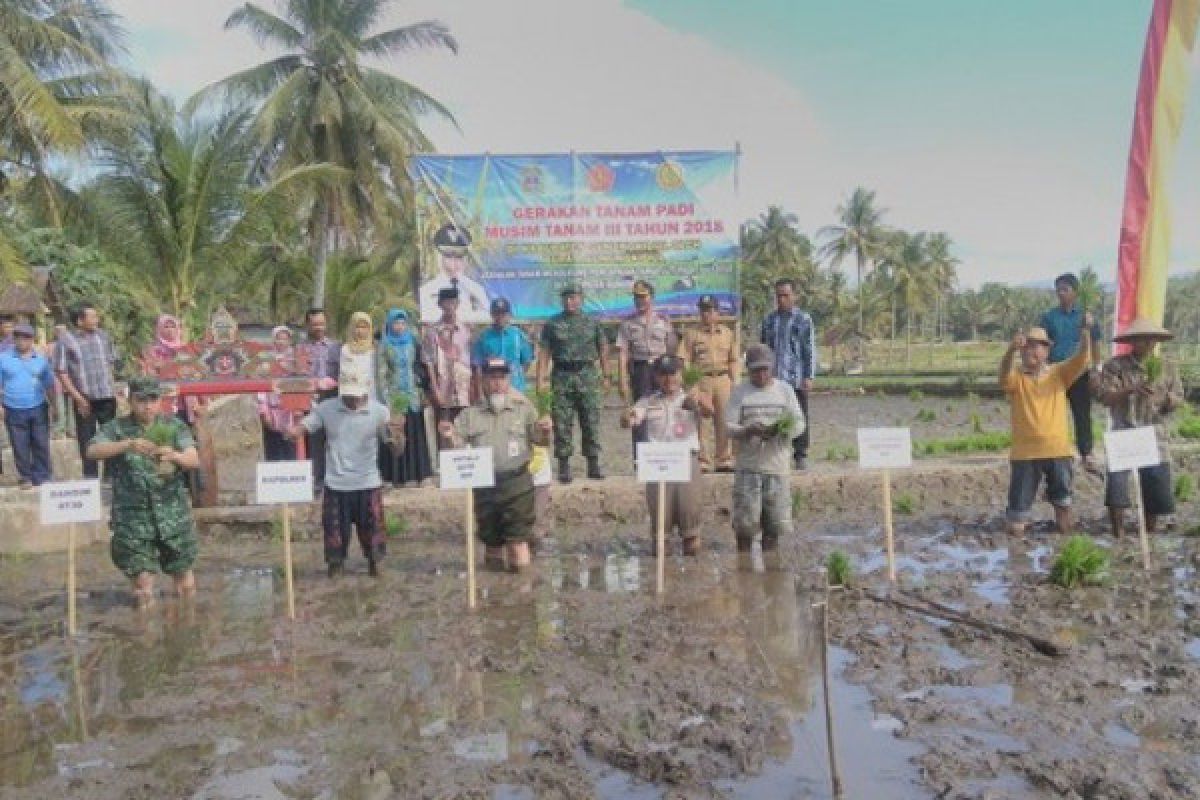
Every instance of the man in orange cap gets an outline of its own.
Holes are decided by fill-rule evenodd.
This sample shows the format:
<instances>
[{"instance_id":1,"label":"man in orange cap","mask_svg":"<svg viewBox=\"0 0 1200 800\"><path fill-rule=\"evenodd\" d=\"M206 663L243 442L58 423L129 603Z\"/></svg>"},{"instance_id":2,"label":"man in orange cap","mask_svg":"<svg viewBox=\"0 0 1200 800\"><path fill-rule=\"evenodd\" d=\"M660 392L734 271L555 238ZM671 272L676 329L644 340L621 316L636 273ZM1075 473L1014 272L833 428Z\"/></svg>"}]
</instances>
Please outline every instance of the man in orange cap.
<instances>
[{"instance_id":1,"label":"man in orange cap","mask_svg":"<svg viewBox=\"0 0 1200 800\"><path fill-rule=\"evenodd\" d=\"M1010 534L1023 534L1031 518L1032 505L1043 477L1047 483L1047 496L1054 508L1056 529L1064 534L1070 529L1070 514L1073 449L1067 424L1068 402L1067 393L1071 385L1087 370L1091 354L1091 338L1092 314L1086 313L1080 331L1080 348L1066 361L1051 365L1047 360L1053 343L1042 327L1032 327L1027 333L1015 335L1001 362L998 381L1010 401L1012 438L1007 514ZM1018 351L1021 359L1020 368L1013 368Z\"/></svg>"},{"instance_id":2,"label":"man in orange cap","mask_svg":"<svg viewBox=\"0 0 1200 800\"><path fill-rule=\"evenodd\" d=\"M1175 509L1169 454L1166 450L1167 432L1165 423L1168 416L1184 403L1184 390L1175 366L1154 354L1157 345L1174 337L1168 330L1146 319L1135 319L1113 342L1130 345L1130 352L1112 358L1103 364L1097 392L1098 399L1110 409L1113 430L1120 430L1147 425L1155 426L1162 459L1159 465L1138 469L1147 530L1154 531L1160 516L1173 513ZM1105 504L1108 509L1114 537L1123 536L1124 511L1132 505L1128 486L1130 472L1109 472L1106 483Z\"/></svg>"}]
</instances>

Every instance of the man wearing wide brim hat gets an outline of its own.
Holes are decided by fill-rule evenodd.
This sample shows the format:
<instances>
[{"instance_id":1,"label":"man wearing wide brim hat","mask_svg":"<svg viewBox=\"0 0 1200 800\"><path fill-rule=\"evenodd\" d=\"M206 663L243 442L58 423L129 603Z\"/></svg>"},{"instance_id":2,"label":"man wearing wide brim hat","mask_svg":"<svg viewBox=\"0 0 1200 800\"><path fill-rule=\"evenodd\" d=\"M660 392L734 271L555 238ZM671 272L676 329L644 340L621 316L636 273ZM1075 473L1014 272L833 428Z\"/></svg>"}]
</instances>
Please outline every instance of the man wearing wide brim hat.
<instances>
[{"instance_id":1,"label":"man wearing wide brim hat","mask_svg":"<svg viewBox=\"0 0 1200 800\"><path fill-rule=\"evenodd\" d=\"M1159 517L1175 511L1169 452L1166 447L1168 434L1166 423L1168 416L1185 402L1183 387L1175 366L1154 353L1158 343L1174 338L1170 331L1148 319L1136 319L1113 339L1115 343L1129 345L1129 352L1109 359L1102 367L1096 393L1099 400L1109 408L1114 431L1152 424L1155 428L1162 460L1159 465L1138 469L1147 530L1154 531ZM1124 510L1132 505L1129 488L1130 472L1109 472L1106 484L1105 501L1115 537L1123 534Z\"/></svg>"},{"instance_id":2,"label":"man wearing wide brim hat","mask_svg":"<svg viewBox=\"0 0 1200 800\"><path fill-rule=\"evenodd\" d=\"M1064 534L1070 530L1072 467L1074 451L1068 428L1068 390L1087 370L1090 362L1092 315L1088 312L1081 321L1079 349L1069 359L1055 364L1047 363L1052 341L1043 327L1035 327L1015 335L1001 362L998 383L1009 399L1011 415L1010 479L1006 514L1010 534L1021 535L1032 518L1032 506L1043 478L1047 484L1047 497L1054 508L1056 529ZM1019 352L1021 365L1013 367Z\"/></svg>"}]
</instances>

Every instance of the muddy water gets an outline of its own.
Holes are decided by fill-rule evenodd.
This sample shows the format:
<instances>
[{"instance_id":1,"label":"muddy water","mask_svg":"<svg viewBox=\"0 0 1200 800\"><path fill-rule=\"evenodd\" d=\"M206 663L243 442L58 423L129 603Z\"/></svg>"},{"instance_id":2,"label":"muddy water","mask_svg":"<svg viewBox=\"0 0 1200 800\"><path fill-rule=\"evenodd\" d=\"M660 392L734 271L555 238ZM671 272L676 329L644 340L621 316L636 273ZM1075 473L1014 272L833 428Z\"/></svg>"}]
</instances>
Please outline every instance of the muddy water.
<instances>
[{"instance_id":1,"label":"muddy water","mask_svg":"<svg viewBox=\"0 0 1200 800\"><path fill-rule=\"evenodd\" d=\"M718 554L669 564L667 595L654 595L653 559L623 551L595 557L564 555L542 560L534 577L482 573L479 612L466 614L461 576L450 560L419 574L391 571L379 582L357 573L330 585L311 561L301 565L300 619L294 626L281 619L281 581L263 546L229 547L212 562L197 601L185 605L165 597L146 614L124 607L118 584L96 588L81 602L88 632L71 648L50 630L57 607L51 593L41 600L44 629L10 628L0 665L6 687L0 713L0 796L24 797L365 798L434 796L656 798L686 786L688 796L820 798L829 795L809 580L775 563ZM834 701L844 762L854 754L846 782L861 795L920 797L917 769L909 761L921 748L903 742L873 712L866 690L847 685L839 676L853 656L839 649L834 656ZM85 554L86 585L106 581L101 552Z\"/></svg>"}]
</instances>

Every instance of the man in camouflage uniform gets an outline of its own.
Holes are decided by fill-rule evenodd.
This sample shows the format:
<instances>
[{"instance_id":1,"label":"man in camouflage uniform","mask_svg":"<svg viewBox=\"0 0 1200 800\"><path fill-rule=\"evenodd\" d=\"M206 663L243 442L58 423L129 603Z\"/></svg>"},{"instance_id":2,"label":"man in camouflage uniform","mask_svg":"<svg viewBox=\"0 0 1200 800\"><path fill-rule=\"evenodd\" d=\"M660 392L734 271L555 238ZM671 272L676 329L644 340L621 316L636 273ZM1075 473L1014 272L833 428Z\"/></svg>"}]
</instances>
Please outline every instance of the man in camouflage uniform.
<instances>
[{"instance_id":1,"label":"man in camouflage uniform","mask_svg":"<svg viewBox=\"0 0 1200 800\"><path fill-rule=\"evenodd\" d=\"M154 599L154 574L160 571L172 576L177 593L188 596L196 591L192 567L197 555L197 541L184 472L200 466L195 442L188 427L176 417L159 414L161 386L154 377L138 377L129 381L132 414L104 423L88 445L87 458L109 462L105 472L112 475L111 556L114 563L130 580L139 605L146 605ZM146 437L151 425L170 436L170 443L157 444Z\"/></svg>"},{"instance_id":2,"label":"man in camouflage uniform","mask_svg":"<svg viewBox=\"0 0 1200 800\"><path fill-rule=\"evenodd\" d=\"M654 289L648 281L638 280L633 283L632 292L635 312L623 319L618 328L616 343L618 358L619 392L624 403L632 404L656 391L654 364L662 355L674 355L678 347L678 338L668 319L653 310ZM635 458L639 431L636 427L632 434Z\"/></svg>"},{"instance_id":3,"label":"man in camouflage uniform","mask_svg":"<svg viewBox=\"0 0 1200 800\"><path fill-rule=\"evenodd\" d=\"M602 325L582 313L582 288L571 283L562 289L561 295L564 310L546 322L541 333L536 377L538 390L544 390L547 367L553 362L550 380L553 391L554 452L559 464L558 477L563 484L571 481L570 457L573 451L572 440L575 414L579 416L582 435L582 448L588 464L588 478L603 479L604 475L600 467L599 410L602 389L607 388L608 365L607 344ZM600 372L595 368L599 360Z\"/></svg>"},{"instance_id":4,"label":"man in camouflage uniform","mask_svg":"<svg viewBox=\"0 0 1200 800\"><path fill-rule=\"evenodd\" d=\"M700 464L703 471L733 472L734 464L731 439L725 426L724 413L733 386L739 379L739 347L736 333L718 321L716 299L711 295L705 295L697 302L702 324L697 328L688 330L683 337L682 354L686 366L700 369L704 375L697 387L698 391L708 397L713 407L713 428L715 435L709 433L707 424L700 423ZM715 453L712 445L715 437Z\"/></svg>"},{"instance_id":5,"label":"man in camouflage uniform","mask_svg":"<svg viewBox=\"0 0 1200 800\"><path fill-rule=\"evenodd\" d=\"M533 404L521 393L510 388L510 365L503 357L488 357L482 365L482 400L459 415L454 422L444 421L439 424L439 435L452 447L492 448L495 486L477 490L475 508L479 536L486 546L485 564L502 568L507 557L507 566L515 572L531 564L530 542L536 517L534 481L529 468L534 446L548 444L552 422L550 418L539 418Z\"/></svg>"}]
</instances>

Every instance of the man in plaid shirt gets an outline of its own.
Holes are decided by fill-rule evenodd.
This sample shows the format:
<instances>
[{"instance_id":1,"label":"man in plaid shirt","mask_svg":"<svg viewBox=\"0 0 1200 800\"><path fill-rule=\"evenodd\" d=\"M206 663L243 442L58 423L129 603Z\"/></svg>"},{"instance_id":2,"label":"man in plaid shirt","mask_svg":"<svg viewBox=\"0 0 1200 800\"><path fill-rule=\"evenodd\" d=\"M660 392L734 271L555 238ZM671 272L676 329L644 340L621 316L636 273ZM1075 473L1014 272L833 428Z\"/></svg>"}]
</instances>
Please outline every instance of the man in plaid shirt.
<instances>
[{"instance_id":1,"label":"man in plaid shirt","mask_svg":"<svg viewBox=\"0 0 1200 800\"><path fill-rule=\"evenodd\" d=\"M774 354L774 377L793 388L798 402L806 420L810 420L808 395L812 388L816 362L815 327L809 313L795 307L795 284L791 279L783 278L775 282L776 309L763 320L760 333L760 342L771 348ZM806 424L802 433L792 440L794 469L803 470L807 468L806 458L809 446L811 424Z\"/></svg>"},{"instance_id":2,"label":"man in plaid shirt","mask_svg":"<svg viewBox=\"0 0 1200 800\"><path fill-rule=\"evenodd\" d=\"M99 475L98 463L85 457L87 448L98 427L114 418L117 410L114 374L117 359L111 338L100 327L100 316L94 305L85 301L74 308L71 316L76 331L63 333L56 342L52 363L64 392L73 401L77 439L85 478L95 478Z\"/></svg>"}]
</instances>

